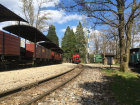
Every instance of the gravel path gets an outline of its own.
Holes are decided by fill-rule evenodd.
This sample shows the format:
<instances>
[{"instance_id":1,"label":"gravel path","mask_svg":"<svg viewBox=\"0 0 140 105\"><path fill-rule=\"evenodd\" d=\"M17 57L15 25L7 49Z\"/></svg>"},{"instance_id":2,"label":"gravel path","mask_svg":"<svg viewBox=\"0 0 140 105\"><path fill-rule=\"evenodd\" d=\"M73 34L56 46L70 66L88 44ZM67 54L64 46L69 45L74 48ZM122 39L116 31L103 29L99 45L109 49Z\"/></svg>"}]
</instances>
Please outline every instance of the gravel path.
<instances>
[{"instance_id":1,"label":"gravel path","mask_svg":"<svg viewBox=\"0 0 140 105\"><path fill-rule=\"evenodd\" d=\"M97 64L84 64L82 65L93 67L100 68L98 69L103 68L110 68L110 65ZM114 69L119 69L119 65L111 65L111 68Z\"/></svg>"},{"instance_id":2,"label":"gravel path","mask_svg":"<svg viewBox=\"0 0 140 105\"><path fill-rule=\"evenodd\" d=\"M0 92L6 90L17 87L17 86L21 86L22 85L27 84L38 81L39 80L53 76L67 71L77 66L76 65L76 64L67 63L63 63L63 64L52 65L48 66L36 67L23 69L12 71L4 72L0 72Z\"/></svg>"},{"instance_id":3,"label":"gravel path","mask_svg":"<svg viewBox=\"0 0 140 105\"><path fill-rule=\"evenodd\" d=\"M101 71L97 68L86 68L82 73L82 74L72 81L64 86L62 88L57 90L44 98L40 101L39 100L38 105L118 105L115 101L113 95L112 95L110 90L109 89L109 80L106 79Z\"/></svg>"}]
</instances>

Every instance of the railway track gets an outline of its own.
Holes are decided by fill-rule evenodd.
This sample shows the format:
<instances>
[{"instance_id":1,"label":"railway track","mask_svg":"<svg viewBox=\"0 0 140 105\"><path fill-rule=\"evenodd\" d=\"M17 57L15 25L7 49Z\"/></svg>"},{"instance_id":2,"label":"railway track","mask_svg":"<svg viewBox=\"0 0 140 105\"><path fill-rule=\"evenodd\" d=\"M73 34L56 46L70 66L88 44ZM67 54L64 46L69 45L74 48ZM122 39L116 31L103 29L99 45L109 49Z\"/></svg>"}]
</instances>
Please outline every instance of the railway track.
<instances>
[{"instance_id":1,"label":"railway track","mask_svg":"<svg viewBox=\"0 0 140 105\"><path fill-rule=\"evenodd\" d=\"M60 75L58 75L49 79L38 82L33 83L23 87L19 87L19 88L14 90L13 88L11 91L5 91L7 92L0 93L0 104L3 105L12 105L10 104L17 105L29 105L33 104L39 100L40 99L47 95L53 91L57 89L73 79L74 78L78 76L83 70L83 69L82 65L77 65L77 67L71 70ZM17 92L18 91L20 92Z\"/></svg>"}]
</instances>

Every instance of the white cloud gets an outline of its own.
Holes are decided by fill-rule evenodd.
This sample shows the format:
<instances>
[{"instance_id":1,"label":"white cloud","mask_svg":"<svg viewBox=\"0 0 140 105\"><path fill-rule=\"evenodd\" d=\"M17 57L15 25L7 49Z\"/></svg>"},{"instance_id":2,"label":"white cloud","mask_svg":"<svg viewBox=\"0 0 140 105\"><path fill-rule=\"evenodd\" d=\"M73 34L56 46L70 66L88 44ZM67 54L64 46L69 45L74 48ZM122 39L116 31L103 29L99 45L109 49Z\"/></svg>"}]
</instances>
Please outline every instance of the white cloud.
<instances>
[{"instance_id":1,"label":"white cloud","mask_svg":"<svg viewBox=\"0 0 140 105\"><path fill-rule=\"evenodd\" d=\"M61 1L59 0L47 0L46 3L45 3L41 6L44 8L51 7L55 7L55 4L57 4Z\"/></svg>"},{"instance_id":2,"label":"white cloud","mask_svg":"<svg viewBox=\"0 0 140 105\"><path fill-rule=\"evenodd\" d=\"M63 23L68 22L66 21L77 20L81 20L82 18L82 16L75 14L73 15L63 16L62 18L58 23L62 24Z\"/></svg>"},{"instance_id":3,"label":"white cloud","mask_svg":"<svg viewBox=\"0 0 140 105\"><path fill-rule=\"evenodd\" d=\"M63 10L58 11L58 10L46 10L41 12L41 15L43 15L45 13L45 14L48 14L47 17L52 19L47 20L48 23L53 24L53 23L58 23L59 21L61 21L62 18L63 18L64 15L65 15L65 12ZM42 14L42 13L44 13Z\"/></svg>"},{"instance_id":4,"label":"white cloud","mask_svg":"<svg viewBox=\"0 0 140 105\"><path fill-rule=\"evenodd\" d=\"M0 0L1 4L5 6L7 8L12 11L16 14L23 18L24 19L25 19L20 7L22 6L21 2L20 2L17 0L8 0L10 1L4 0ZM15 21L7 21L5 22L1 22L0 25L0 29L1 31L3 27L10 25L15 24ZM18 2L17 3L17 1L18 1Z\"/></svg>"},{"instance_id":5,"label":"white cloud","mask_svg":"<svg viewBox=\"0 0 140 105\"><path fill-rule=\"evenodd\" d=\"M60 10L61 11L55 10L46 10L41 13L47 13L47 15L48 13L47 17L52 18L47 21L47 22L51 24L56 23L62 24L72 20L82 20L82 16L80 15L75 14L73 15L68 15L64 12L66 11ZM48 14L49 12L51 14Z\"/></svg>"},{"instance_id":6,"label":"white cloud","mask_svg":"<svg viewBox=\"0 0 140 105\"><path fill-rule=\"evenodd\" d=\"M72 28L75 34L76 30L76 27L78 26L72 26Z\"/></svg>"},{"instance_id":7,"label":"white cloud","mask_svg":"<svg viewBox=\"0 0 140 105\"><path fill-rule=\"evenodd\" d=\"M59 10L45 10L40 12L40 16L43 16L43 14L46 14L46 18L47 17L52 19L47 20L48 24L53 24L55 23L62 24L72 20L82 20L82 16L80 15L75 14L71 15L67 15L65 11L61 10L57 11ZM1 0L1 4L3 5L9 9L13 11L20 16L25 19L24 14L22 12L20 7L22 7L22 3L18 0L11 0L9 1L5 0ZM54 7L56 2L56 5L59 1L60 3L60 0L49 0L47 0L52 2L49 2L45 3L41 6L44 7ZM37 7L38 9L37 0L32 0L34 1L35 13L37 13ZM6 24L0 23L0 30L1 28L1 27L9 25L9 23L4 23ZM75 32L75 27L74 30ZM49 13L51 14L48 14Z\"/></svg>"},{"instance_id":8,"label":"white cloud","mask_svg":"<svg viewBox=\"0 0 140 105\"><path fill-rule=\"evenodd\" d=\"M73 29L74 34L76 31L76 26L72 26L71 29ZM67 30L65 29L61 29L60 32L65 32Z\"/></svg>"},{"instance_id":9,"label":"white cloud","mask_svg":"<svg viewBox=\"0 0 140 105\"><path fill-rule=\"evenodd\" d=\"M5 0L0 0L1 4L5 6L5 7L9 9L15 13L21 16L22 18L23 16L23 15L21 11L21 8L20 8L22 5L22 3L17 0L7 0L9 1Z\"/></svg>"},{"instance_id":10,"label":"white cloud","mask_svg":"<svg viewBox=\"0 0 140 105\"><path fill-rule=\"evenodd\" d=\"M64 32L66 31L66 29L62 29L59 31Z\"/></svg>"}]
</instances>

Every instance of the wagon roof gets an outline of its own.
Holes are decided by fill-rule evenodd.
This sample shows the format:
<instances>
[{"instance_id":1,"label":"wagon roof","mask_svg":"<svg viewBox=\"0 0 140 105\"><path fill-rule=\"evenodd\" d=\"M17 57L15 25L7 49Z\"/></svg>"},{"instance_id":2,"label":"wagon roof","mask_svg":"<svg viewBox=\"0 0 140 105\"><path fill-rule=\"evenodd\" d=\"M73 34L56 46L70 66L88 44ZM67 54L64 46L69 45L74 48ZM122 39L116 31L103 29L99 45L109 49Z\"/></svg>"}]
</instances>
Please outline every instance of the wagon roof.
<instances>
[{"instance_id":1,"label":"wagon roof","mask_svg":"<svg viewBox=\"0 0 140 105\"><path fill-rule=\"evenodd\" d=\"M140 48L132 48L134 49L130 49L130 53L131 52L135 51L136 52L140 50Z\"/></svg>"},{"instance_id":2,"label":"wagon roof","mask_svg":"<svg viewBox=\"0 0 140 105\"><path fill-rule=\"evenodd\" d=\"M22 18L7 8L1 4L0 5L0 22L9 21L19 21L28 22Z\"/></svg>"},{"instance_id":3,"label":"wagon roof","mask_svg":"<svg viewBox=\"0 0 140 105\"><path fill-rule=\"evenodd\" d=\"M53 49L51 50L59 53L63 53L63 50L54 43L52 42L45 42L41 43L38 43L41 45L49 49Z\"/></svg>"},{"instance_id":4,"label":"wagon roof","mask_svg":"<svg viewBox=\"0 0 140 105\"><path fill-rule=\"evenodd\" d=\"M32 42L35 42L35 35L36 37L36 42L43 41L47 41L51 42L52 41L48 39L44 34L34 27L26 25L12 25L10 26L4 27L3 29L9 32L21 37L26 39Z\"/></svg>"}]
</instances>

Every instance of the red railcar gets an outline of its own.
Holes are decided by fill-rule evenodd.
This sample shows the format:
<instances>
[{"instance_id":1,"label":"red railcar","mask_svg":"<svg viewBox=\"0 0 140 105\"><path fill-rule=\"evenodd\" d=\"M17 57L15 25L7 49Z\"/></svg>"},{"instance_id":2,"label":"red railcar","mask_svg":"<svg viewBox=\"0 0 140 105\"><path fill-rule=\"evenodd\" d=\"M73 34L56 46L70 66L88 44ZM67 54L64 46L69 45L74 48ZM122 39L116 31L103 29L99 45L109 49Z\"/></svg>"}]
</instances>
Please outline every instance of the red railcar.
<instances>
[{"instance_id":1,"label":"red railcar","mask_svg":"<svg viewBox=\"0 0 140 105\"><path fill-rule=\"evenodd\" d=\"M52 59L51 52L52 52L51 49L48 49L48 59Z\"/></svg>"},{"instance_id":2,"label":"red railcar","mask_svg":"<svg viewBox=\"0 0 140 105\"><path fill-rule=\"evenodd\" d=\"M41 47L41 51L42 49L41 54L41 58L45 59L46 57L46 50L42 45Z\"/></svg>"},{"instance_id":3,"label":"red railcar","mask_svg":"<svg viewBox=\"0 0 140 105\"><path fill-rule=\"evenodd\" d=\"M47 59L49 59L49 49L47 48L45 48L46 58Z\"/></svg>"},{"instance_id":4,"label":"red railcar","mask_svg":"<svg viewBox=\"0 0 140 105\"><path fill-rule=\"evenodd\" d=\"M36 58L48 59L52 59L51 56L51 49L46 48L42 47L44 46L36 45ZM35 57L35 44L26 44L26 57L30 57L31 58Z\"/></svg>"},{"instance_id":5,"label":"red railcar","mask_svg":"<svg viewBox=\"0 0 140 105\"><path fill-rule=\"evenodd\" d=\"M60 53L58 53L58 59L60 62Z\"/></svg>"},{"instance_id":6,"label":"red railcar","mask_svg":"<svg viewBox=\"0 0 140 105\"><path fill-rule=\"evenodd\" d=\"M58 60L58 54L59 53L55 52L55 60Z\"/></svg>"},{"instance_id":7,"label":"red railcar","mask_svg":"<svg viewBox=\"0 0 140 105\"><path fill-rule=\"evenodd\" d=\"M60 53L60 60L62 60L62 55Z\"/></svg>"},{"instance_id":8,"label":"red railcar","mask_svg":"<svg viewBox=\"0 0 140 105\"><path fill-rule=\"evenodd\" d=\"M35 44L26 44L26 57L31 57L31 58L35 57ZM41 46L37 45L36 46L36 58L42 58L41 53L41 48L42 50Z\"/></svg>"},{"instance_id":9,"label":"red railcar","mask_svg":"<svg viewBox=\"0 0 140 105\"><path fill-rule=\"evenodd\" d=\"M53 51L51 51L51 59L54 60L55 59L54 54L55 56L55 52Z\"/></svg>"},{"instance_id":10,"label":"red railcar","mask_svg":"<svg viewBox=\"0 0 140 105\"><path fill-rule=\"evenodd\" d=\"M20 49L20 41L19 37L17 37L13 35L0 31L0 54L2 54L3 45L4 47L4 56L15 56L20 55L20 51L19 53ZM4 45L2 43L3 37L3 33L4 35Z\"/></svg>"},{"instance_id":11,"label":"red railcar","mask_svg":"<svg viewBox=\"0 0 140 105\"><path fill-rule=\"evenodd\" d=\"M77 64L80 63L81 63L80 58L80 57L79 53L73 53L72 56L72 62Z\"/></svg>"}]
</instances>

